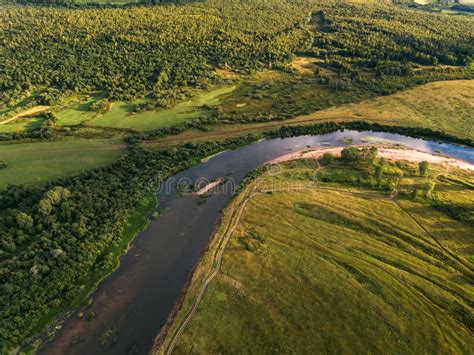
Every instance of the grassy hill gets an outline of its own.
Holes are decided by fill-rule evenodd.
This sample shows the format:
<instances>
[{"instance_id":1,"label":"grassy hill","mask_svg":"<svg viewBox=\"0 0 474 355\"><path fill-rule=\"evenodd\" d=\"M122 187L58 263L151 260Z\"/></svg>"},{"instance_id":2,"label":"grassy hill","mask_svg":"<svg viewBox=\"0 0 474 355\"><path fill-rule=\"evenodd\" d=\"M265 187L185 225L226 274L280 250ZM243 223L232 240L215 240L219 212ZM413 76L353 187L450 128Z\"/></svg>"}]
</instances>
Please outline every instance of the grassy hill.
<instances>
[{"instance_id":1,"label":"grassy hill","mask_svg":"<svg viewBox=\"0 0 474 355\"><path fill-rule=\"evenodd\" d=\"M474 202L473 175L458 171L449 173L442 167L433 167L429 177L420 176L413 165L402 163L389 163L377 188L368 187L374 170L349 167L337 162L318 170L315 160L287 162L276 175L265 173L251 183L226 209L222 223L191 284L184 303L170 334L174 332L196 298L196 293L212 263L224 235L232 236L224 252L220 271L210 284L191 320L178 339L174 353L216 353L224 351L234 353L425 353L468 353L473 344L473 264L472 221L456 219L433 206L434 199L450 205L469 206ZM422 188L428 183L435 183L434 191L426 197L413 198L413 191ZM382 186L399 185L399 190L395 196ZM170 343L171 335L162 350Z\"/></svg>"}]
</instances>

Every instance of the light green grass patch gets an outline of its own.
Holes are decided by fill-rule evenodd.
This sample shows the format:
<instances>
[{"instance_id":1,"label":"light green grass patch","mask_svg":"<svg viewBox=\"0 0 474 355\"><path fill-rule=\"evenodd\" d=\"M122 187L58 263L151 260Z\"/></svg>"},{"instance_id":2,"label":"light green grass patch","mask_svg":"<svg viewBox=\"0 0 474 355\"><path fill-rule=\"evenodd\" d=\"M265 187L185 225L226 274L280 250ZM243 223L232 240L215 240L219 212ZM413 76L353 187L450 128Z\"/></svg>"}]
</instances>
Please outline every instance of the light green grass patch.
<instances>
[{"instance_id":1,"label":"light green grass patch","mask_svg":"<svg viewBox=\"0 0 474 355\"><path fill-rule=\"evenodd\" d=\"M102 116L94 119L88 122L89 125L98 126L120 128L127 128L145 131L155 129L166 127L178 124L194 119L212 114L212 110L202 107L205 105L212 107L219 105L219 97L234 90L235 86L221 87L205 93L197 95L191 99L180 103L170 108L153 111L149 111L133 114L134 103L120 102L114 102L110 111Z\"/></svg>"},{"instance_id":2,"label":"light green grass patch","mask_svg":"<svg viewBox=\"0 0 474 355\"><path fill-rule=\"evenodd\" d=\"M0 160L7 162L7 168L0 170L0 189L5 188L9 184L25 184L30 185L42 183L57 178L73 175L85 170L102 166L111 163L125 153L125 149L119 140L97 140L73 140L54 142L47 142L0 145Z\"/></svg>"},{"instance_id":3,"label":"light green grass patch","mask_svg":"<svg viewBox=\"0 0 474 355\"><path fill-rule=\"evenodd\" d=\"M97 100L93 99L90 99L82 103L77 104L59 111L56 114L58 118L57 125L75 125L80 124L85 121L95 118L95 113L89 110L90 106Z\"/></svg>"},{"instance_id":4,"label":"light green grass patch","mask_svg":"<svg viewBox=\"0 0 474 355\"><path fill-rule=\"evenodd\" d=\"M36 129L40 127L44 119L38 117L30 118L25 118L9 123L4 124L0 124L0 133L6 133L21 132L28 131Z\"/></svg>"}]
</instances>

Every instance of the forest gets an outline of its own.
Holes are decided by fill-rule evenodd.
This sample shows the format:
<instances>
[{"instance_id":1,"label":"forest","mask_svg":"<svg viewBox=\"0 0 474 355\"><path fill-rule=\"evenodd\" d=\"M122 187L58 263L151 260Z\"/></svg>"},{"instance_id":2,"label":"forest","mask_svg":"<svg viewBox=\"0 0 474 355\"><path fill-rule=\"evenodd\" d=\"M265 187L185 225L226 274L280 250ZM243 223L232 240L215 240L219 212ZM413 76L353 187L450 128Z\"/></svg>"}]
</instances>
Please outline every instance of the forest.
<instances>
[{"instance_id":1,"label":"forest","mask_svg":"<svg viewBox=\"0 0 474 355\"><path fill-rule=\"evenodd\" d=\"M216 73L216 69L224 69L239 73L247 73L270 68L284 68L296 54L310 56L322 61L321 65L336 71L339 79L319 73L319 80L340 90L346 87L387 94L390 87L398 88L413 85L419 75L426 80L436 80L436 73L425 79L416 70L417 66L450 66L455 73L439 76L456 77L458 71L468 67L474 56L472 19L464 16L451 16L399 9L391 6L358 5L349 3L330 4L314 0L289 1L285 0L268 1L258 0L246 2L211 0L178 6L169 5L122 8L100 8L70 9L63 7L7 6L0 13L0 68L0 105L13 106L27 97L33 97L37 104L55 104L63 97L82 92L104 92L109 99L124 100L146 97L158 99L169 96L185 87L205 88L222 80Z\"/></svg>"},{"instance_id":2,"label":"forest","mask_svg":"<svg viewBox=\"0 0 474 355\"><path fill-rule=\"evenodd\" d=\"M110 248L120 242L129 219L144 197L144 191L152 191L166 176L192 165L200 158L264 138L326 133L342 129L386 131L474 146L473 140L426 128L394 127L360 121L289 127L285 126L262 134L220 141L193 144L153 151L141 147L143 141L180 133L188 129L208 129L204 124L250 122L287 119L339 104L387 94L430 81L474 78L474 29L471 18L406 10L382 4L377 6L319 0L257 0L157 1L155 6L78 6L88 1L58 2L52 1L45 6L9 4L0 6L0 121L19 110L37 105L51 106L51 110L36 113L39 124L22 132L13 131L0 134L1 144L98 138L119 138L128 154L111 165L35 186L10 186L0 192L0 353L6 353L40 331L71 304L93 269L112 271ZM212 87L225 84L238 87L225 95L219 107L199 106L212 114L166 127L141 132L132 128L88 127L85 123L59 126L56 105L83 97L94 97L87 109L89 113L99 116L106 113L119 101L125 104L147 98L133 105L134 113L166 107L192 90L204 92ZM291 64L297 56L308 58L318 65L313 74L304 76L292 69ZM243 97L256 100L255 110L243 114L235 109ZM248 78L262 72L277 73L278 79L251 82ZM0 170L8 170L10 163L0 156Z\"/></svg>"},{"instance_id":3,"label":"forest","mask_svg":"<svg viewBox=\"0 0 474 355\"><path fill-rule=\"evenodd\" d=\"M16 100L34 93L38 93L38 104L52 104L61 96L78 92L103 91L111 98L128 100L149 95L159 96L185 86L204 87L216 80L215 68L226 68L238 71L252 71L287 61L295 51L308 45L311 40L311 33L304 27L308 14L302 7L283 0L273 2L255 1L246 3L212 0L212 6L205 3L195 3L183 6L169 6L91 9L78 9L35 7L7 7L0 12L0 61L0 101L4 104L13 104ZM253 17L258 12L261 16Z\"/></svg>"}]
</instances>

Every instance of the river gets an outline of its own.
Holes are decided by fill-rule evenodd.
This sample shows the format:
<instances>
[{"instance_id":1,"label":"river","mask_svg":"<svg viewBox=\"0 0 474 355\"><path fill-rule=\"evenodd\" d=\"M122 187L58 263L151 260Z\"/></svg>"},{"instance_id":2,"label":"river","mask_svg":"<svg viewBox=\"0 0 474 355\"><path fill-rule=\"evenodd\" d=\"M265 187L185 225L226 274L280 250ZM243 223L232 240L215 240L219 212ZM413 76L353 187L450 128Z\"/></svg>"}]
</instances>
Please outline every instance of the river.
<instances>
[{"instance_id":1,"label":"river","mask_svg":"<svg viewBox=\"0 0 474 355\"><path fill-rule=\"evenodd\" d=\"M474 163L474 149L455 145L417 139L390 133L339 131L329 134L264 140L257 143L219 154L168 179L158 193L160 209L167 209L166 213L150 223L149 227L137 236L130 251L122 257L120 267L100 284L94 293L92 304L75 311L66 321L53 340L45 344L39 352L43 354L147 354L152 346L153 340L165 323L208 241L223 209L232 195L232 189L228 185L204 199L194 194L176 194L177 182L187 181L204 185L220 178L238 184L253 169L277 157L305 147L327 147L348 144L360 144L377 141L394 142L426 152L435 152ZM96 314L92 320L78 317L79 312Z\"/></svg>"}]
</instances>

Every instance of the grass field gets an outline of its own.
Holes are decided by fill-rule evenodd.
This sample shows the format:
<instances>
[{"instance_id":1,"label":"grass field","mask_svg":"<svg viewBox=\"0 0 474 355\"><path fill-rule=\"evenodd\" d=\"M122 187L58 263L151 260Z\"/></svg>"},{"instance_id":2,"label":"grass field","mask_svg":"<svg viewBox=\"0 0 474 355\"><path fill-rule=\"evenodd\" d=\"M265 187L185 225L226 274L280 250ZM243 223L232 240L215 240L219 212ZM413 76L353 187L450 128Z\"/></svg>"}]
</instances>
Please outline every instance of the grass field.
<instances>
[{"instance_id":1,"label":"grass field","mask_svg":"<svg viewBox=\"0 0 474 355\"><path fill-rule=\"evenodd\" d=\"M98 116L93 112L89 110L90 106L96 101L96 98L90 98L80 103L76 103L57 112L58 120L58 125L75 125L83 123L87 125L118 128L131 129L142 131L156 129L179 124L186 121L202 117L206 117L212 114L214 109L219 103L219 97L234 90L235 86L225 86L223 87L215 88L207 92L202 92L185 101L179 103L169 108L134 113L135 105L149 101L146 99L139 100L132 102L122 102L124 101L113 102L110 111L102 115Z\"/></svg>"},{"instance_id":2,"label":"grass field","mask_svg":"<svg viewBox=\"0 0 474 355\"><path fill-rule=\"evenodd\" d=\"M236 88L231 86L229 87L223 87L211 90L211 91L199 94L188 100L177 104L167 109L162 109L155 111L147 111L135 114L131 114L133 106L124 102L117 102L113 104L110 112L89 122L90 125L120 128L129 128L139 130L150 130L179 124L183 122L201 117L205 117L211 114L213 110L202 107L206 105L210 107L216 106L220 103L218 97L232 91Z\"/></svg>"},{"instance_id":3,"label":"grass field","mask_svg":"<svg viewBox=\"0 0 474 355\"><path fill-rule=\"evenodd\" d=\"M377 118L380 122L387 121L394 121L409 125L434 128L467 136L474 137L474 126L473 122L474 112L474 80L457 80L453 81L441 81L423 85L385 97L380 97L368 100L355 104L350 104L325 110L306 117L339 116L350 116L363 118Z\"/></svg>"},{"instance_id":4,"label":"grass field","mask_svg":"<svg viewBox=\"0 0 474 355\"><path fill-rule=\"evenodd\" d=\"M451 134L464 138L474 138L474 126L472 122L474 114L474 80L457 80L455 81L443 81L423 85L391 95L367 100L357 104L348 104L319 111L309 115L273 122L238 124L216 124L207 126L208 130L189 130L179 135L167 137L153 142L153 146L160 147L187 141L200 141L237 136L246 133L263 131L280 127L282 125L292 125L307 124L328 121L362 120L392 125L403 125L415 127L426 127L438 130L443 130Z\"/></svg>"},{"instance_id":5,"label":"grass field","mask_svg":"<svg viewBox=\"0 0 474 355\"><path fill-rule=\"evenodd\" d=\"M66 107L56 112L58 119L58 125L77 125L90 120L95 117L95 112L90 110L91 105L97 100L101 98L100 94L95 96L79 98L78 99L80 102L70 105L66 105Z\"/></svg>"},{"instance_id":6,"label":"grass field","mask_svg":"<svg viewBox=\"0 0 474 355\"><path fill-rule=\"evenodd\" d=\"M449 173L440 167L432 168L430 177L420 177L413 166L390 164L383 179L398 180L399 173L403 172L399 193L394 199L386 192L357 185L357 179L370 177L371 172L335 166L316 171L314 160L285 163L278 175L264 175L253 182L226 208L218 231L194 276L183 305L171 329L172 335L196 298L197 292L212 265L223 236L230 226L237 225L223 254L221 270L209 285L195 313L177 341L175 354L196 353L375 353L397 354L426 353L468 353L473 345L473 307L474 288L472 282L474 246L472 239L473 225L465 221L458 221L431 207L408 197L413 189L433 180L436 185L434 195L452 204L474 203L474 190L466 187L474 181L474 175L458 171ZM315 184L315 177L324 177L327 182ZM161 349L163 353L172 337L168 337ZM268 189L274 192L255 193L258 185L259 192ZM311 187L303 190L291 190L302 186ZM465 200L460 200L461 190Z\"/></svg>"},{"instance_id":7,"label":"grass field","mask_svg":"<svg viewBox=\"0 0 474 355\"><path fill-rule=\"evenodd\" d=\"M0 133L6 133L21 132L26 131L33 130L41 126L43 119L39 118L27 118L25 117L10 123L2 124L0 124Z\"/></svg>"},{"instance_id":8,"label":"grass field","mask_svg":"<svg viewBox=\"0 0 474 355\"><path fill-rule=\"evenodd\" d=\"M5 188L9 184L25 184L29 185L41 183L57 178L68 176L78 173L84 170L95 168L112 162L124 154L125 148L119 140L84 140L77 139L69 141L47 142L36 143L6 144L0 145L0 158L7 163L7 168L0 170L0 189Z\"/></svg>"}]
</instances>

